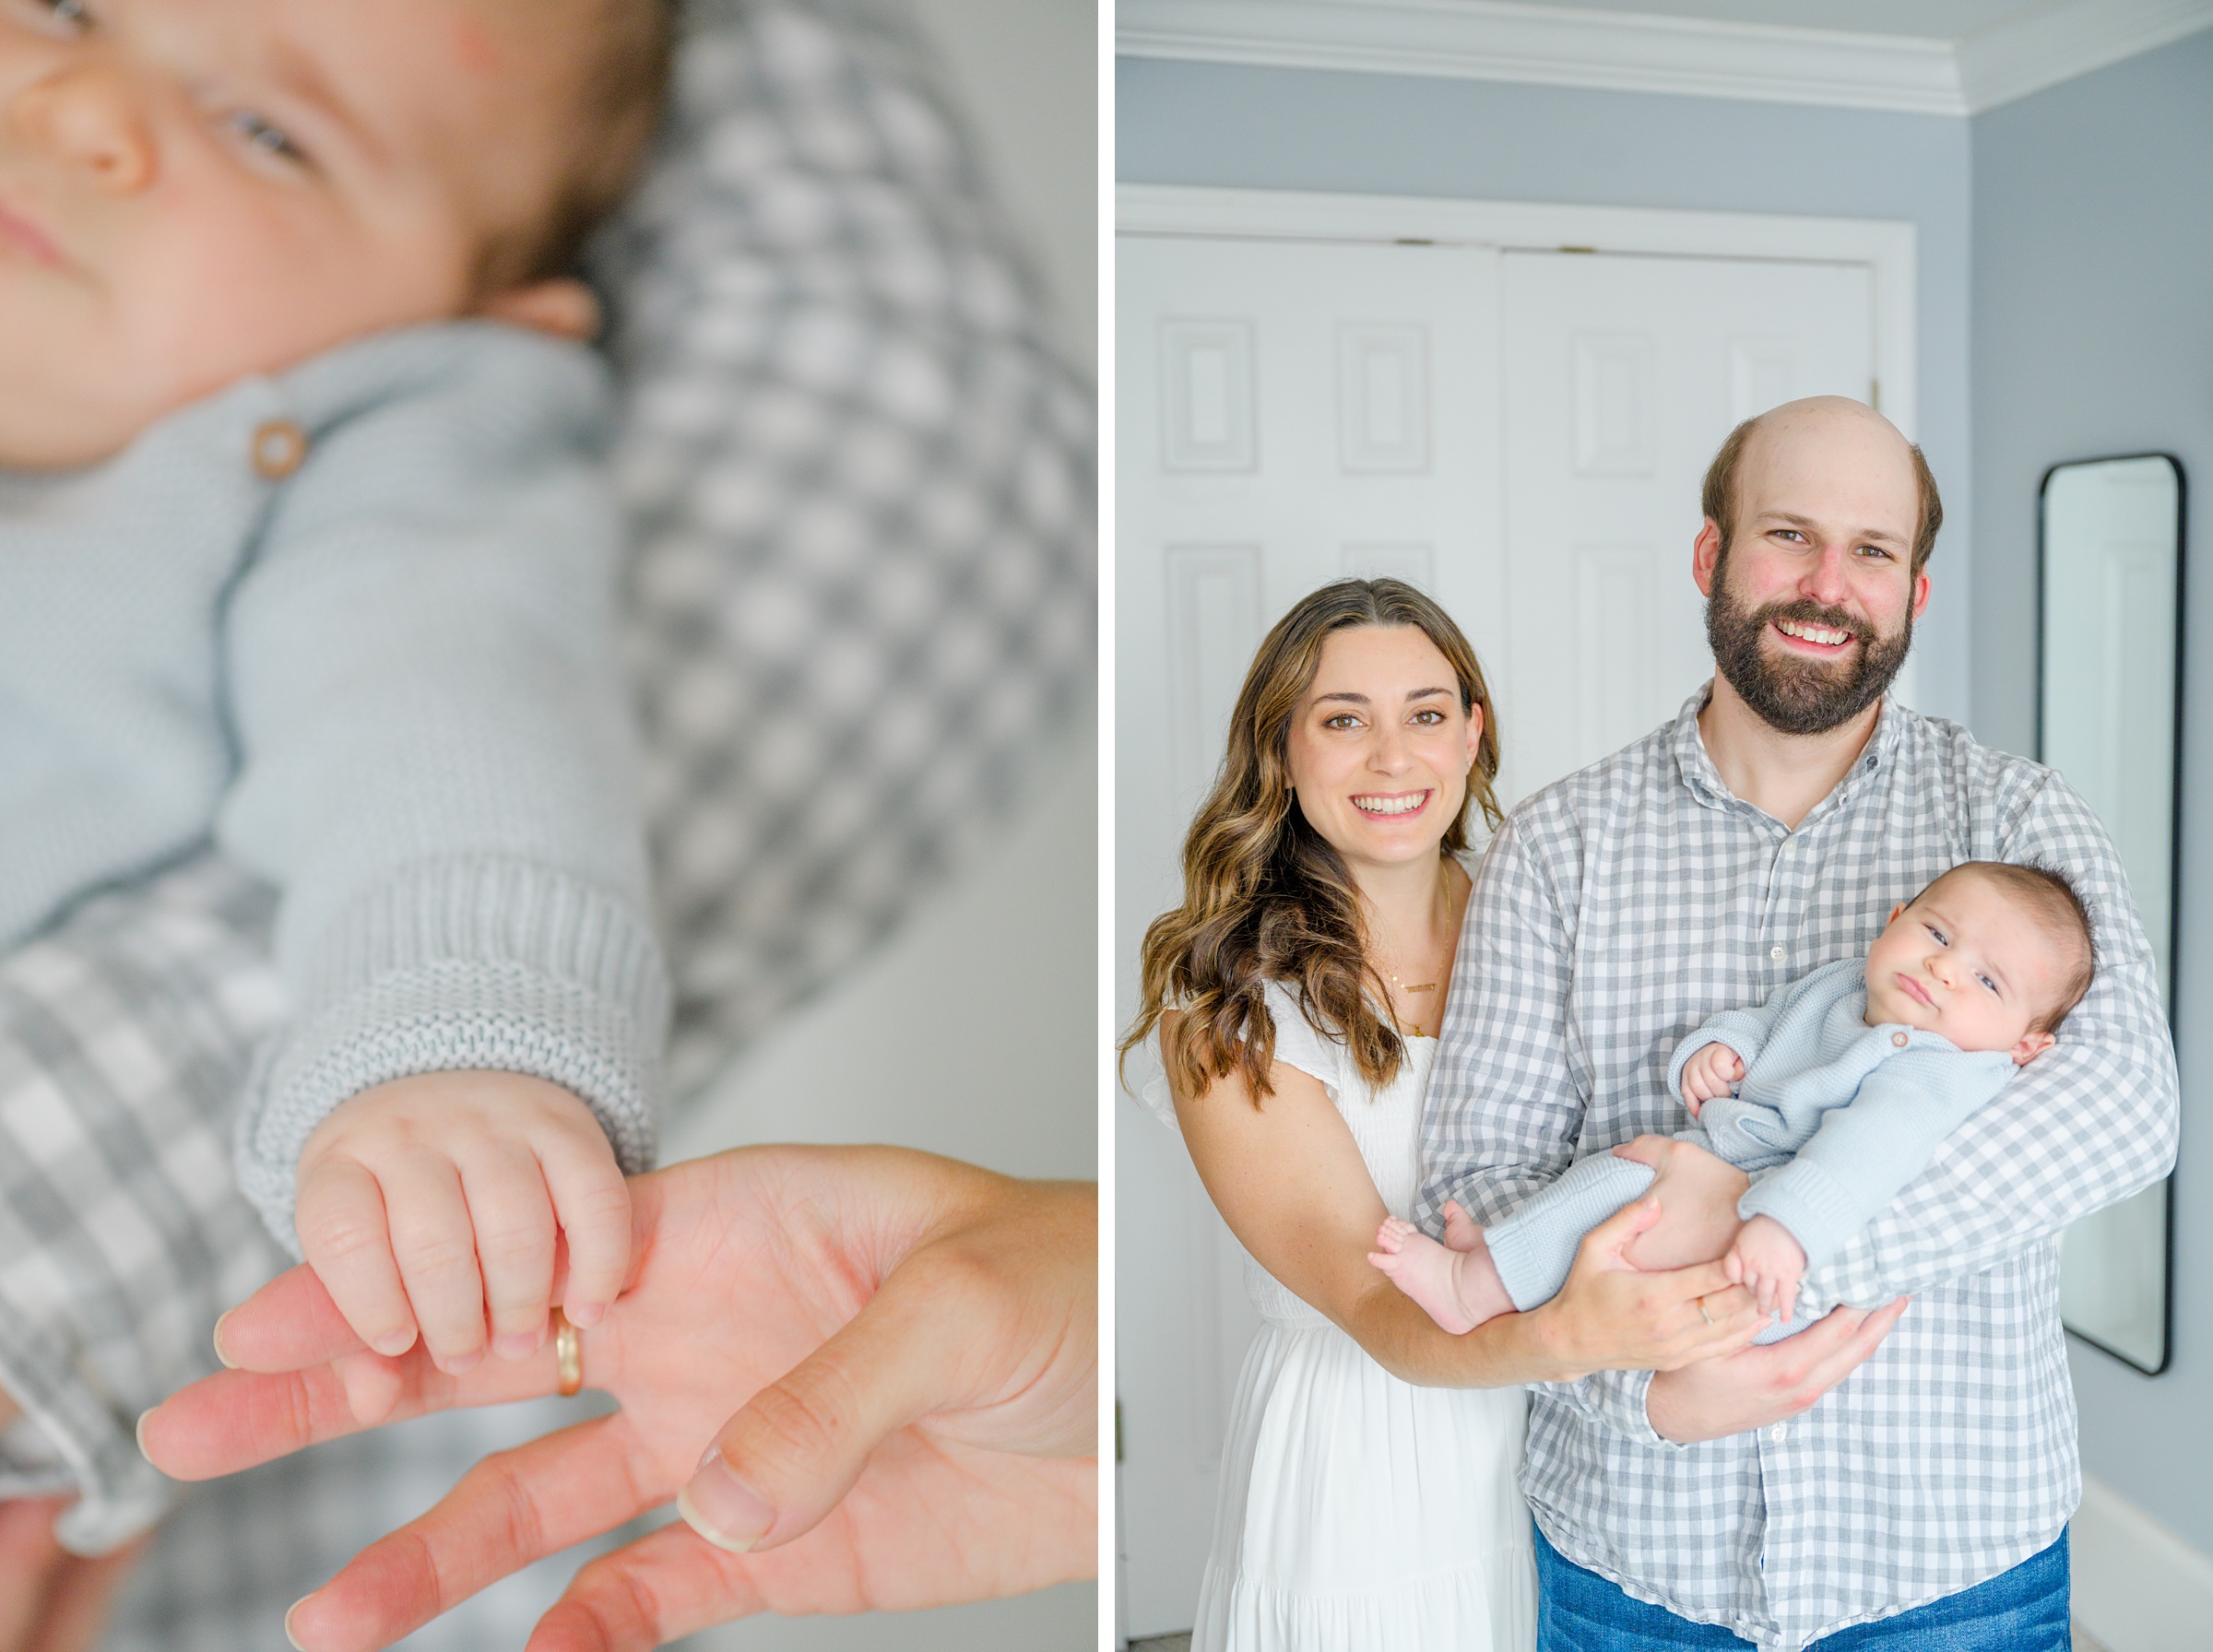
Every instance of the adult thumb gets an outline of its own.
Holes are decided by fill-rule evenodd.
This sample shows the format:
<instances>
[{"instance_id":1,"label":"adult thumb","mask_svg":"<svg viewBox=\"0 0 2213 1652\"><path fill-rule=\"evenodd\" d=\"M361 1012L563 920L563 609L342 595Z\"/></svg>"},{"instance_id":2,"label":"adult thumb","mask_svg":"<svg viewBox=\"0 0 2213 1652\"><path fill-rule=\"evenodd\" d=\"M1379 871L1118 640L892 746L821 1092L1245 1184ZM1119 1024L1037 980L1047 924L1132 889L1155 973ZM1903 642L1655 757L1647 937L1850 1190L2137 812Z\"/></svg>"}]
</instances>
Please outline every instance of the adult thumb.
<instances>
[{"instance_id":1,"label":"adult thumb","mask_svg":"<svg viewBox=\"0 0 2213 1652\"><path fill-rule=\"evenodd\" d=\"M923 1416L964 1403L961 1316L932 1301L909 1258L855 1317L793 1369L755 1395L726 1425L677 1499L680 1514L699 1534L726 1551L743 1553L787 1543L811 1529L846 1496L885 1436Z\"/></svg>"},{"instance_id":2,"label":"adult thumb","mask_svg":"<svg viewBox=\"0 0 2213 1652\"><path fill-rule=\"evenodd\" d=\"M1611 1217L1589 1232L1582 1243L1582 1252L1598 1259L1604 1265L1615 1269L1631 1268L1624 1254L1633 1241L1661 1220L1662 1209L1658 1198L1648 1195L1625 1205Z\"/></svg>"}]
</instances>

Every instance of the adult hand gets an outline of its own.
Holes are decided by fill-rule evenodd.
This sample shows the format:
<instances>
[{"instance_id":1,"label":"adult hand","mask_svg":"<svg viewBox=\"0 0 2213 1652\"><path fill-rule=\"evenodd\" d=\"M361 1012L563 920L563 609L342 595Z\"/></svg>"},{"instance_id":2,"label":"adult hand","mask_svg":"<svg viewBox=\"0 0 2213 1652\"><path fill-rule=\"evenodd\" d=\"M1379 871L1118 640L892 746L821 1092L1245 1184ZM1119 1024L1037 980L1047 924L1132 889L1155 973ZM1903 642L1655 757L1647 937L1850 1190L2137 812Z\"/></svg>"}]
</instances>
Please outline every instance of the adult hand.
<instances>
[{"instance_id":1,"label":"adult hand","mask_svg":"<svg viewBox=\"0 0 2213 1652\"><path fill-rule=\"evenodd\" d=\"M1686 1445L1757 1429L1804 1412L1872 1355L1902 1315L1911 1299L1901 1298L1873 1311L1840 1306L1816 1324L1784 1340L1655 1375L1647 1394L1647 1418L1655 1431L1668 1440Z\"/></svg>"},{"instance_id":2,"label":"adult hand","mask_svg":"<svg viewBox=\"0 0 2213 1652\"><path fill-rule=\"evenodd\" d=\"M1729 1281L1719 1260L1666 1271L1645 1271L1628 1258L1639 1237L1662 1219L1661 1200L1649 1192L1585 1235L1568 1280L1552 1301L1521 1316L1546 1367L1530 1380L1571 1381L1604 1369L1669 1371L1736 1354L1765 1322L1748 1292ZM1511 1325L1505 1316L1493 1325Z\"/></svg>"},{"instance_id":3,"label":"adult hand","mask_svg":"<svg viewBox=\"0 0 2213 1652\"><path fill-rule=\"evenodd\" d=\"M529 1652L606 1652L649 1646L745 1613L901 1610L1013 1593L1093 1574L1095 1565L1096 1197L1089 1185L1024 1183L904 1149L742 1149L634 1179L633 1280L602 1325L582 1338L585 1381L617 1397L623 1409L486 1460L428 1516L369 1548L290 1614L290 1632L312 1652L362 1652L385 1645L515 1568L686 1493L687 1512L726 1548L677 1523L583 1567L532 1636ZM230 1472L356 1428L341 1367L382 1374L393 1417L551 1393L557 1381L552 1347L529 1363L486 1362L459 1378L440 1372L419 1347L393 1361L363 1350L310 1271L295 1268L225 1318L219 1334L231 1370L192 1386L147 1416L140 1435L156 1465L183 1480Z\"/></svg>"},{"instance_id":4,"label":"adult hand","mask_svg":"<svg viewBox=\"0 0 2213 1652\"><path fill-rule=\"evenodd\" d=\"M100 1637L119 1588L150 1543L148 1536L102 1556L86 1558L65 1552L54 1538L54 1523L70 1501L66 1496L0 1501L0 1652L87 1652ZM12 1396L0 1390L0 1430L12 1425L23 1413Z\"/></svg>"}]
</instances>

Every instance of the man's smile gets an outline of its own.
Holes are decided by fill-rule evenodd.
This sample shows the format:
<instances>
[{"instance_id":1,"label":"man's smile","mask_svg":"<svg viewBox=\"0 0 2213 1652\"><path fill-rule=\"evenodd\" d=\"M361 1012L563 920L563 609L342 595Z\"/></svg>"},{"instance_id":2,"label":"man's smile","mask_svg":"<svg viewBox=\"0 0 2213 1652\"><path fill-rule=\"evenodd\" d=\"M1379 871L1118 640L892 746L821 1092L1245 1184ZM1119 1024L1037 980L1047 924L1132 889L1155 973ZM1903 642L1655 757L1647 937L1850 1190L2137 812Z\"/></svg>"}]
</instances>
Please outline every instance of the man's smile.
<instances>
[{"instance_id":1,"label":"man's smile","mask_svg":"<svg viewBox=\"0 0 2213 1652\"><path fill-rule=\"evenodd\" d=\"M1773 628L1786 638L1826 655L1837 653L1857 639L1853 631L1817 624L1810 621L1778 617L1771 621Z\"/></svg>"}]
</instances>

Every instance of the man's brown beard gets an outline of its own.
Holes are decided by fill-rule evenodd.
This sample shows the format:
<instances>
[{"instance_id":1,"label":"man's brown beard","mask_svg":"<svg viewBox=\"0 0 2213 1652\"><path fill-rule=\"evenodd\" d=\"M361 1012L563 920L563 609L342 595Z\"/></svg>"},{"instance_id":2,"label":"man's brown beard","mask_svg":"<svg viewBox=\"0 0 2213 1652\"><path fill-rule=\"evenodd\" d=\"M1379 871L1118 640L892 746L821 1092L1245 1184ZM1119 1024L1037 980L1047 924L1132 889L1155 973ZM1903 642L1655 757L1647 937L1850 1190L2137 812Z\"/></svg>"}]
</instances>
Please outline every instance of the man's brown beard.
<instances>
[{"instance_id":1,"label":"man's brown beard","mask_svg":"<svg viewBox=\"0 0 2213 1652\"><path fill-rule=\"evenodd\" d=\"M1890 638L1878 638L1862 620L1806 599L1773 604L1748 613L1735 600L1727 584L1725 557L1717 562L1706 614L1708 637L1719 671L1757 715L1780 733L1815 736L1844 725L1881 697L1905 661L1911 643L1912 619L1910 606L1899 631ZM1784 619L1851 633L1859 643L1859 653L1840 666L1769 656L1760 643L1770 622Z\"/></svg>"}]
</instances>

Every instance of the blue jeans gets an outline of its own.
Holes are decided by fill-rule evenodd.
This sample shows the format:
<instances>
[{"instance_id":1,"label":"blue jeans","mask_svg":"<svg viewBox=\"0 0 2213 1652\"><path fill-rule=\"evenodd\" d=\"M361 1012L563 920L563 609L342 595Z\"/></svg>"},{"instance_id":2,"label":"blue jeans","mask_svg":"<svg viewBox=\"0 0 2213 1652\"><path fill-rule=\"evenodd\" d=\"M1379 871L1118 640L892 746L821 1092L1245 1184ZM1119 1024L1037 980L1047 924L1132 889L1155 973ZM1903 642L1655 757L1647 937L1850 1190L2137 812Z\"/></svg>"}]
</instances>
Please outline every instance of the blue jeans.
<instances>
[{"instance_id":1,"label":"blue jeans","mask_svg":"<svg viewBox=\"0 0 2213 1652\"><path fill-rule=\"evenodd\" d=\"M2067 1652L2070 1647L2068 1542L2065 1529L2054 1544L2011 1569L1973 1587L1881 1621L1854 1625L1815 1642L1819 1652ZM1614 1584L1562 1557L1538 1531L1535 1541L1539 1593L1537 1652L1658 1652L1662 1648L1746 1648L1753 1644L1719 1626L1695 1623L1630 1597Z\"/></svg>"}]
</instances>

